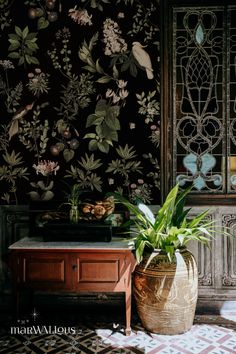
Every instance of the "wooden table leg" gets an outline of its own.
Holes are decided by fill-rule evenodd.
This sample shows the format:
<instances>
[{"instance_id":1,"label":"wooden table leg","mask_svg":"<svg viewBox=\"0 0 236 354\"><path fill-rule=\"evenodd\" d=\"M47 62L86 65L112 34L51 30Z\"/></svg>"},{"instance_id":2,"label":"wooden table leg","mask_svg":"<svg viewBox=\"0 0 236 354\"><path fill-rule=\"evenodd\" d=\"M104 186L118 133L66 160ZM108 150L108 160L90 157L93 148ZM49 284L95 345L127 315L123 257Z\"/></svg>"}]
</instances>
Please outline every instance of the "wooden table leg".
<instances>
[{"instance_id":1,"label":"wooden table leg","mask_svg":"<svg viewBox=\"0 0 236 354\"><path fill-rule=\"evenodd\" d=\"M126 327L125 332L126 336L127 336L131 334L131 282L129 278L125 293L125 300L126 318Z\"/></svg>"},{"instance_id":2,"label":"wooden table leg","mask_svg":"<svg viewBox=\"0 0 236 354\"><path fill-rule=\"evenodd\" d=\"M125 290L125 295L126 315L126 328L125 332L127 336L131 334L131 304L132 294L131 296L132 288L132 272L133 272L136 265L136 261L133 255L134 254L129 254L128 263L126 270Z\"/></svg>"},{"instance_id":3,"label":"wooden table leg","mask_svg":"<svg viewBox=\"0 0 236 354\"><path fill-rule=\"evenodd\" d=\"M130 273L129 275L126 279L125 290L125 311L126 323L126 327L125 332L126 336L129 336L131 333L131 278Z\"/></svg>"}]
</instances>

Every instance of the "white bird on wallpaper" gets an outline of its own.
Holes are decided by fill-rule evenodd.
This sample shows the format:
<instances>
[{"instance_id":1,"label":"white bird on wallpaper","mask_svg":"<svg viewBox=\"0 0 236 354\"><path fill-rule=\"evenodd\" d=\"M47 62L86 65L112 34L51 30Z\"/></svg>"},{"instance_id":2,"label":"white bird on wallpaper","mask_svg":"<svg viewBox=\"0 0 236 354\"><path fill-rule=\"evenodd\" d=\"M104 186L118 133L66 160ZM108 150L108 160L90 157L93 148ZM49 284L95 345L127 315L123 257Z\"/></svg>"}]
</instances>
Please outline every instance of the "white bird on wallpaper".
<instances>
[{"instance_id":1,"label":"white bird on wallpaper","mask_svg":"<svg viewBox=\"0 0 236 354\"><path fill-rule=\"evenodd\" d=\"M143 67L146 71L146 72L148 79L152 79L154 78L152 65L151 60L149 55L143 48L147 46L143 46L140 42L133 42L132 45L132 52L134 57L137 61L141 67Z\"/></svg>"}]
</instances>

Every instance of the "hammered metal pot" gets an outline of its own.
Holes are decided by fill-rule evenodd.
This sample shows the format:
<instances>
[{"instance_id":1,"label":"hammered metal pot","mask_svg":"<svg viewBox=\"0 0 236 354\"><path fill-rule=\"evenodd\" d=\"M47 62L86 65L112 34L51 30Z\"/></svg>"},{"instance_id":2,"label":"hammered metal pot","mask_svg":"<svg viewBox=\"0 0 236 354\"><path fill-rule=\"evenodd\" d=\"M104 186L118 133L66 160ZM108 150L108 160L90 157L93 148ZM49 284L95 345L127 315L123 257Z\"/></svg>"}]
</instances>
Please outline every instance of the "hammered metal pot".
<instances>
[{"instance_id":1,"label":"hammered metal pot","mask_svg":"<svg viewBox=\"0 0 236 354\"><path fill-rule=\"evenodd\" d=\"M155 252L150 256L145 256L142 262L137 265L133 274L134 293L138 314L144 328L151 332L160 334L173 335L183 333L189 330L193 323L196 307L198 292L198 272L195 260L191 252L186 249L176 251L171 264L166 254Z\"/></svg>"}]
</instances>

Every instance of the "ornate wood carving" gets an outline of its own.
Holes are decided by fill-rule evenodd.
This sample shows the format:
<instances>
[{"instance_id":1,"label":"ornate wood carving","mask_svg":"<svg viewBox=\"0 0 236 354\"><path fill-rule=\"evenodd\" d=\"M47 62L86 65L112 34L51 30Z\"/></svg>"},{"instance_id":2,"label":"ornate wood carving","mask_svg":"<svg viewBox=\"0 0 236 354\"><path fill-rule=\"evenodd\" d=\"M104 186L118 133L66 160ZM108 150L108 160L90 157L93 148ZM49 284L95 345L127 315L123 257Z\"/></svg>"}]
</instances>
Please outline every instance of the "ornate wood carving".
<instances>
[{"instance_id":1,"label":"ornate wood carving","mask_svg":"<svg viewBox=\"0 0 236 354\"><path fill-rule=\"evenodd\" d=\"M234 279L230 276L226 274L224 274L222 278L222 285L225 286L236 286L236 279Z\"/></svg>"},{"instance_id":2,"label":"ornate wood carving","mask_svg":"<svg viewBox=\"0 0 236 354\"><path fill-rule=\"evenodd\" d=\"M195 257L198 267L198 283L200 287L212 287L214 284L214 268L213 255L205 245L198 243L194 242L190 245L190 249L193 253ZM211 221L215 218L215 214L211 214L206 217ZM195 214L193 210L193 212L190 216L194 218Z\"/></svg>"},{"instance_id":3,"label":"ornate wood carving","mask_svg":"<svg viewBox=\"0 0 236 354\"><path fill-rule=\"evenodd\" d=\"M212 273L207 273L209 274L205 274L203 277L199 277L199 282L198 280L199 286L212 286Z\"/></svg>"},{"instance_id":4,"label":"ornate wood carving","mask_svg":"<svg viewBox=\"0 0 236 354\"><path fill-rule=\"evenodd\" d=\"M221 280L222 286L227 287L236 287L236 266L235 262L236 246L236 242L234 238L230 237L223 237L221 238L222 260L222 276ZM230 233L231 233L236 236L236 214L225 214L227 215L222 215L222 228L226 227L230 229Z\"/></svg>"}]
</instances>

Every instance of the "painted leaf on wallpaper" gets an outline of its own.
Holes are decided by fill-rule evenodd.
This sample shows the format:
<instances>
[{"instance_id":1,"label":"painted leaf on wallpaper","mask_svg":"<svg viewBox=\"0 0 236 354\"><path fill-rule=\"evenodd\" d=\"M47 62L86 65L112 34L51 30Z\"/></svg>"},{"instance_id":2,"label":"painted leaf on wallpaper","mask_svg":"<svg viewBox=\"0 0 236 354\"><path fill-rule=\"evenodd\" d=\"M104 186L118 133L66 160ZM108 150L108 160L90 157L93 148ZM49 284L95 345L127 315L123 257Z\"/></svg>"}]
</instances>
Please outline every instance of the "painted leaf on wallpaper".
<instances>
[{"instance_id":1,"label":"painted leaf on wallpaper","mask_svg":"<svg viewBox=\"0 0 236 354\"><path fill-rule=\"evenodd\" d=\"M44 18L45 17L40 17L38 20L37 25L37 29L39 30L47 28L49 25L49 21Z\"/></svg>"},{"instance_id":2,"label":"painted leaf on wallpaper","mask_svg":"<svg viewBox=\"0 0 236 354\"><path fill-rule=\"evenodd\" d=\"M14 59L18 59L19 57L18 65L36 64L40 64L37 58L33 56L33 53L37 51L39 48L36 42L37 40L37 33L33 32L29 33L29 29L27 25L23 30L17 26L15 26L15 33L16 33L14 37L9 35L9 39L10 45L8 48L9 53L7 57Z\"/></svg>"},{"instance_id":3,"label":"painted leaf on wallpaper","mask_svg":"<svg viewBox=\"0 0 236 354\"><path fill-rule=\"evenodd\" d=\"M63 152L63 156L66 161L67 162L68 162L73 159L74 155L75 154L73 150L69 149L65 149Z\"/></svg>"},{"instance_id":4,"label":"painted leaf on wallpaper","mask_svg":"<svg viewBox=\"0 0 236 354\"><path fill-rule=\"evenodd\" d=\"M117 191L132 199L138 197L146 203L159 204L160 169L159 164L160 102L159 85L160 69L157 59L159 55L159 10L157 1L147 0L144 4L134 0L82 0L78 8L78 1L56 0L51 4L42 0L37 1L16 1L4 0L1 6L0 27L2 31L0 39L1 50L0 65L0 111L1 115L0 136L0 204L24 204L33 199L47 201L53 199L59 200L64 198L65 183L70 184L78 183L79 189L104 194L111 191Z\"/></svg>"}]
</instances>

